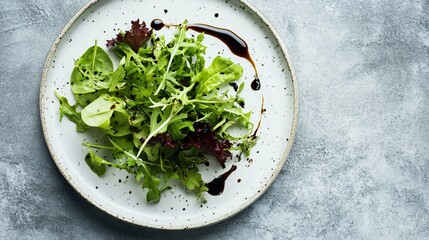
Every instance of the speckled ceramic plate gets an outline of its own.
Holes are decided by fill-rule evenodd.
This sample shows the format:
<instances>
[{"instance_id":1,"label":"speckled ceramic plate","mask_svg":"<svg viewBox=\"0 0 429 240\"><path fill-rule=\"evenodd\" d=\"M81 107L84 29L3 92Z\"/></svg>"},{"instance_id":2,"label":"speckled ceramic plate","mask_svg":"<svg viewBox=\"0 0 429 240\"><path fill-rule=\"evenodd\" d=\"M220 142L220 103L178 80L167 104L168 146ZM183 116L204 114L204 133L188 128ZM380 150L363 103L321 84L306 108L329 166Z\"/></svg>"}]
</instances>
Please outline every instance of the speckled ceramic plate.
<instances>
[{"instance_id":1,"label":"speckled ceramic plate","mask_svg":"<svg viewBox=\"0 0 429 240\"><path fill-rule=\"evenodd\" d=\"M181 229L201 227L223 220L236 214L247 207L265 192L283 167L292 144L297 122L297 90L295 77L285 49L279 37L265 18L253 7L244 1L236 0L123 0L119 1L91 1L67 24L52 48L47 60L41 83L40 96L40 107L43 130L51 154L60 171L77 192L100 209L116 217L135 224L154 228ZM167 22L177 23L187 19L191 22L204 23L233 30L247 42L252 56L258 68L262 86L260 91L253 91L249 85L255 74L249 62L232 54L228 48L216 38L207 36L204 43L208 46L207 55L207 62L219 53L232 59L244 67L244 75L242 81L246 81L246 87L242 95L246 100L246 108L255 112L252 120L256 123L259 119L262 95L265 99L265 113L262 118L259 143L252 149L251 156L246 160L238 161L234 159L229 161L226 169L235 163L239 168L227 179L225 190L220 196L206 196L208 202L204 204L197 201L195 195L185 192L179 185L162 194L161 202L154 204L146 204L145 193L137 182L124 171L109 168L105 176L99 178L89 169L84 160L87 150L80 144L85 140L97 138L96 132L76 133L74 124L66 119L59 123L59 104L54 94L54 90L66 96L73 102L69 81L70 75L74 66L74 60L81 56L87 48L93 45L96 38L100 44L113 37L120 30L129 29L130 21L138 18L148 22L155 18L160 18ZM212 164L208 167L203 166L201 170L204 180L209 181L225 171L216 164ZM113 59L114 54L109 51Z\"/></svg>"}]
</instances>

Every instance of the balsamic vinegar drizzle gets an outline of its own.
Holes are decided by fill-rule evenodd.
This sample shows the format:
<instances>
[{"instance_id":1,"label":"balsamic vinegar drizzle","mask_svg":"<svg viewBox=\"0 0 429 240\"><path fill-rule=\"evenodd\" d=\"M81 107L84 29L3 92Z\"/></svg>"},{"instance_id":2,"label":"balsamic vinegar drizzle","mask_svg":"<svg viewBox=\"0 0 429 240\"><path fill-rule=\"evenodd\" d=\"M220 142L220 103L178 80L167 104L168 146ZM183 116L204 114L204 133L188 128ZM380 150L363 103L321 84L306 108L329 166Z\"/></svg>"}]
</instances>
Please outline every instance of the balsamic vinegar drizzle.
<instances>
[{"instance_id":1,"label":"balsamic vinegar drizzle","mask_svg":"<svg viewBox=\"0 0 429 240\"><path fill-rule=\"evenodd\" d=\"M217 27L205 24L195 23L187 24L187 28L193 30L197 32L203 32L207 34L217 38L226 44L233 54L246 59L250 62L255 72L255 78L251 84L251 88L256 91L260 89L261 85L256 65L250 55L248 45L243 39L233 32L231 30ZM156 30L160 30L164 27L177 26L177 24L166 24L160 19L154 19L151 23L151 27Z\"/></svg>"},{"instance_id":2,"label":"balsamic vinegar drizzle","mask_svg":"<svg viewBox=\"0 0 429 240\"><path fill-rule=\"evenodd\" d=\"M252 133L252 138L256 138L257 136L257 132L259 131L261 124L263 115L265 111L264 105L265 99L264 101L264 96L262 96L262 100L260 114L260 118L258 122L257 127L253 134Z\"/></svg>"},{"instance_id":3,"label":"balsamic vinegar drizzle","mask_svg":"<svg viewBox=\"0 0 429 240\"><path fill-rule=\"evenodd\" d=\"M231 173L235 171L237 168L237 166L236 165L232 165L232 166L229 170L205 185L208 189L208 193L211 195L219 195L224 191L225 183L225 182Z\"/></svg>"},{"instance_id":4,"label":"balsamic vinegar drizzle","mask_svg":"<svg viewBox=\"0 0 429 240\"><path fill-rule=\"evenodd\" d=\"M231 52L240 57L247 59L252 65L255 71L256 78L258 75L255 63L254 62L250 55L247 43L240 37L229 29L225 29L216 27L210 25L195 23L197 24L188 24L187 26L188 28L198 32L203 32L207 34L217 38L226 44L231 51Z\"/></svg>"}]
</instances>

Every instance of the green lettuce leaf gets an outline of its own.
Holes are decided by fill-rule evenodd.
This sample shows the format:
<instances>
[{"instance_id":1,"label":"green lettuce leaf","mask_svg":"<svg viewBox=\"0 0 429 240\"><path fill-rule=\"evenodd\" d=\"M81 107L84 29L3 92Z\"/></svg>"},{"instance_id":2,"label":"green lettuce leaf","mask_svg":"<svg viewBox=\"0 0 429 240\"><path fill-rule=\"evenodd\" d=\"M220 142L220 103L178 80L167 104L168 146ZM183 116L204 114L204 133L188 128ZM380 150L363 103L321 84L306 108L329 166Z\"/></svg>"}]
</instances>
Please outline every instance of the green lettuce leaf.
<instances>
[{"instance_id":1,"label":"green lettuce leaf","mask_svg":"<svg viewBox=\"0 0 429 240\"><path fill-rule=\"evenodd\" d=\"M121 113L125 113L124 106L125 105L123 100L114 96L109 95L105 94L102 95L90 104L83 109L81 113L82 119L88 126L101 128L105 132L113 134L114 130L113 131L110 125L112 116L115 111Z\"/></svg>"},{"instance_id":2,"label":"green lettuce leaf","mask_svg":"<svg viewBox=\"0 0 429 240\"><path fill-rule=\"evenodd\" d=\"M93 47L91 47L76 61L74 69L71 76L71 80L72 90L74 94L80 94L91 93L101 89L106 89L109 87L109 83L106 81L108 77L113 71L113 64L110 58L106 52L95 44Z\"/></svg>"},{"instance_id":3,"label":"green lettuce leaf","mask_svg":"<svg viewBox=\"0 0 429 240\"><path fill-rule=\"evenodd\" d=\"M194 82L198 82L199 84L196 89L196 92L201 95L207 93L209 93L215 90L220 86L224 84L230 83L241 78L243 72L243 68L239 65L234 63L230 60L221 56L217 56L209 67L202 70L192 81Z\"/></svg>"}]
</instances>

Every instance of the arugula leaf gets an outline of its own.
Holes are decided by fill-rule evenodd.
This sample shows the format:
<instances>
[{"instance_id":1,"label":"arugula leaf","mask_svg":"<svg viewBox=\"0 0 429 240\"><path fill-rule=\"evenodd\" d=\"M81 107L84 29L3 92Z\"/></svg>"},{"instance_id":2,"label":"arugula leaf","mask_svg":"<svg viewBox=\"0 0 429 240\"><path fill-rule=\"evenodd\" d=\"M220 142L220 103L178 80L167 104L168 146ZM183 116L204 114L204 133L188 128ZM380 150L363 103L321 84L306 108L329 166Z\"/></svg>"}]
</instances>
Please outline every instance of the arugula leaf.
<instances>
[{"instance_id":1,"label":"arugula leaf","mask_svg":"<svg viewBox=\"0 0 429 240\"><path fill-rule=\"evenodd\" d=\"M85 162L87 163L91 170L99 176L103 176L105 174L106 170L106 165L112 165L111 163L107 161L96 155L92 149L90 148L88 148L88 152L89 151L85 158Z\"/></svg>"},{"instance_id":2,"label":"arugula leaf","mask_svg":"<svg viewBox=\"0 0 429 240\"><path fill-rule=\"evenodd\" d=\"M145 141L144 141L137 154L137 157L139 157L144 148L151 138L158 134L158 133L162 133L166 131L168 126L172 121L174 118L174 116L184 107L180 106L176 107L176 105L173 106L169 108L168 107L168 111L162 112L158 109L156 109L152 112L151 116L150 127L150 132L148 136ZM160 121L157 119L161 118L161 120Z\"/></svg>"},{"instance_id":3,"label":"arugula leaf","mask_svg":"<svg viewBox=\"0 0 429 240\"><path fill-rule=\"evenodd\" d=\"M204 181L203 181L200 173L195 169L191 170L185 170L182 177L184 185L187 190L193 191L197 190L198 192L203 190L200 188L204 187Z\"/></svg>"},{"instance_id":4,"label":"arugula leaf","mask_svg":"<svg viewBox=\"0 0 429 240\"><path fill-rule=\"evenodd\" d=\"M242 153L243 153L247 156L250 155L250 150L256 145L258 138L258 137L257 137L253 135L246 137L245 140L240 143L239 144L239 149L241 149Z\"/></svg>"},{"instance_id":5,"label":"arugula leaf","mask_svg":"<svg viewBox=\"0 0 429 240\"><path fill-rule=\"evenodd\" d=\"M55 96L57 97L60 102L60 121L61 121L64 115L71 121L75 123L76 125L76 129L78 132L82 132L86 131L89 127L82 119L81 117L81 113L77 111L77 105L72 106L68 103L68 99L65 97L61 96L56 92L54 92Z\"/></svg>"},{"instance_id":6,"label":"arugula leaf","mask_svg":"<svg viewBox=\"0 0 429 240\"><path fill-rule=\"evenodd\" d=\"M148 169L144 168L140 168L140 171L144 173L144 178L143 185L142 187L148 189L147 198L146 197L147 202L158 202L160 199L160 194L161 192L159 188L160 183L160 179L157 178L150 174Z\"/></svg>"},{"instance_id":7,"label":"arugula leaf","mask_svg":"<svg viewBox=\"0 0 429 240\"><path fill-rule=\"evenodd\" d=\"M164 89L166 84L165 82L169 75L169 72L172 65L173 59L180 53L179 49L185 38L186 34L186 28L182 25L183 26L179 26L179 32L176 37L176 39L172 40L175 42L173 48L169 49L170 55L169 59L168 64L165 70L160 83L157 89L154 94L154 95L158 95L159 91ZM172 81L174 79L168 78Z\"/></svg>"},{"instance_id":8,"label":"arugula leaf","mask_svg":"<svg viewBox=\"0 0 429 240\"><path fill-rule=\"evenodd\" d=\"M190 169L185 168L180 170L179 173L179 178L181 179L182 183L187 190L195 192L197 194L198 198L204 202L206 201L203 195L202 196L203 193L208 191L208 189L205 185L200 173L199 174L198 168L195 167Z\"/></svg>"}]
</instances>

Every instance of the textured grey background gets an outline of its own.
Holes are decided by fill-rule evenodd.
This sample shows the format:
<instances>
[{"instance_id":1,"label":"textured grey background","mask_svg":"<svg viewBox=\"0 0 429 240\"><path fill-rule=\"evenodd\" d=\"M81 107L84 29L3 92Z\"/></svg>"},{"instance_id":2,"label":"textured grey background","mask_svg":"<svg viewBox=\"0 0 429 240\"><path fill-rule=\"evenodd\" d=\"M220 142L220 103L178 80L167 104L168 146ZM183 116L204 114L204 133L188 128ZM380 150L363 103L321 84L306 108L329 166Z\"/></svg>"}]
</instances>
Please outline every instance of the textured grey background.
<instances>
[{"instance_id":1,"label":"textured grey background","mask_svg":"<svg viewBox=\"0 0 429 240\"><path fill-rule=\"evenodd\" d=\"M250 0L273 24L280 34L290 52L298 78L300 97L300 114L298 131L288 162L269 191L252 206L234 218L208 228L178 232L157 231L131 225L112 218L83 200L66 182L55 166L47 150L40 125L38 103L40 78L45 59L54 40L70 17L85 4L88 0L38 0L30 1L0 0L0 133L0 238L40 239L55 238L138 238L157 239L190 238L213 239L310 239L429 239L429 4L427 0L407 1L367 0L351 1L329 0L310 1L276 0L272 1Z\"/></svg>"}]
</instances>

